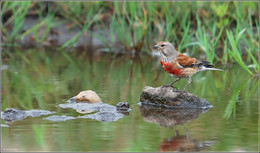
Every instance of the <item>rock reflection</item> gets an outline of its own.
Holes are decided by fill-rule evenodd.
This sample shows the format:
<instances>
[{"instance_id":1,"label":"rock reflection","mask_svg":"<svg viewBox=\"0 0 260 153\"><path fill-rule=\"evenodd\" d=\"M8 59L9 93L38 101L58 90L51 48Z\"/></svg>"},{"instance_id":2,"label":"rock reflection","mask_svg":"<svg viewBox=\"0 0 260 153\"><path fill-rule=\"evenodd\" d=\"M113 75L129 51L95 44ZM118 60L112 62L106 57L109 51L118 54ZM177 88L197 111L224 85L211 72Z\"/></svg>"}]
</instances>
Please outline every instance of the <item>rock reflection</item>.
<instances>
[{"instance_id":1,"label":"rock reflection","mask_svg":"<svg viewBox=\"0 0 260 153\"><path fill-rule=\"evenodd\" d=\"M202 113L206 113L209 109L210 108L204 109L182 109L170 108L159 106L147 104L140 104L140 111L144 121L157 124L163 127L170 128L177 125L182 125L182 127L186 131L185 135L180 135L177 129L175 132L175 136L170 137L166 138L162 143L161 141L158 151L162 152L167 151L181 151L186 152L195 151L199 151L206 147L210 145L211 143L210 141L200 142L198 140L192 139L189 136L189 135L188 131L184 128L183 124L195 119L198 118L199 114Z\"/></svg>"},{"instance_id":2,"label":"rock reflection","mask_svg":"<svg viewBox=\"0 0 260 153\"><path fill-rule=\"evenodd\" d=\"M169 108L161 106L145 104L141 104L140 108L141 114L142 116L144 121L149 122L155 123L163 127L171 128L172 127L175 125L182 125L185 123L195 119L199 116L200 113L206 113L209 109L210 108L202 109L183 109Z\"/></svg>"}]
</instances>

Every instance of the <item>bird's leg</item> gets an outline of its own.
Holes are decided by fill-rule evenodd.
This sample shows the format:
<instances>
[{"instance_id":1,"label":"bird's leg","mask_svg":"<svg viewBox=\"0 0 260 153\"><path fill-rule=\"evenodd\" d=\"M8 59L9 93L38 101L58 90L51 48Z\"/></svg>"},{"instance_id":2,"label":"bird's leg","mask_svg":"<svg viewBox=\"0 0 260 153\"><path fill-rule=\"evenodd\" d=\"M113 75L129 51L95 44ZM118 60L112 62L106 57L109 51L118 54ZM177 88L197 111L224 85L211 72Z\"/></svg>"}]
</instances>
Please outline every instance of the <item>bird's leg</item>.
<instances>
[{"instance_id":1,"label":"bird's leg","mask_svg":"<svg viewBox=\"0 0 260 153\"><path fill-rule=\"evenodd\" d=\"M165 87L172 87L176 89L177 91L177 89L178 88L171 86L182 78L177 78L176 80L171 83L167 85L162 86Z\"/></svg>"},{"instance_id":2,"label":"bird's leg","mask_svg":"<svg viewBox=\"0 0 260 153\"><path fill-rule=\"evenodd\" d=\"M176 132L175 136L179 136L179 134L178 130L175 130L175 134Z\"/></svg>"},{"instance_id":3,"label":"bird's leg","mask_svg":"<svg viewBox=\"0 0 260 153\"><path fill-rule=\"evenodd\" d=\"M185 130L186 138L189 138L189 132L188 131L182 123L182 128Z\"/></svg>"},{"instance_id":4,"label":"bird's leg","mask_svg":"<svg viewBox=\"0 0 260 153\"><path fill-rule=\"evenodd\" d=\"M182 91L185 91L187 86L192 82L191 76L189 76L189 79L187 84Z\"/></svg>"}]
</instances>

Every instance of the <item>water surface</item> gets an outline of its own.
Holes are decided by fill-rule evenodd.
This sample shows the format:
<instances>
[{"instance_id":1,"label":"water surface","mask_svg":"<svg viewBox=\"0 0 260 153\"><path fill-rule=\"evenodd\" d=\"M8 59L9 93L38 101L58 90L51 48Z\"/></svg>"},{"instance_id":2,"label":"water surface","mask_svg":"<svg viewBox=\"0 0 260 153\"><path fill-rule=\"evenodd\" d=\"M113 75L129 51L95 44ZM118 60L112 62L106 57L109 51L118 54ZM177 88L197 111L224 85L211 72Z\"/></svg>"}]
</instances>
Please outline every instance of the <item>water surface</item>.
<instances>
[{"instance_id":1,"label":"water surface","mask_svg":"<svg viewBox=\"0 0 260 153\"><path fill-rule=\"evenodd\" d=\"M119 102L125 101L129 103L132 110L127 116L115 122L101 122L89 119L78 119L61 122L54 122L41 119L44 117L28 118L10 123L8 127L1 127L2 135L2 149L8 151L177 151L259 151L258 114L258 78L253 78L237 65L227 68L221 64L217 67L224 68L224 72L213 71L209 72L202 72L194 75L192 83L188 86L187 91L208 100L214 107L180 125L180 124L169 127L159 124L165 121L169 123L166 116L162 115L156 116L158 112L144 117L140 110L139 100L142 89L146 86L157 87L169 83L174 80L162 69L158 58L145 55L134 57L130 55L125 55L85 51L76 51L69 53L62 53L52 49L39 48L35 49L5 49L2 62L5 67L2 71L2 111L8 108L15 108L23 110L42 109L56 111L57 115L80 116L81 114L72 109L63 109L57 106L82 91L90 89L98 93L104 103L115 105ZM181 90L185 85L188 79L183 79L176 85ZM6 124L2 119L1 124Z\"/></svg>"}]
</instances>

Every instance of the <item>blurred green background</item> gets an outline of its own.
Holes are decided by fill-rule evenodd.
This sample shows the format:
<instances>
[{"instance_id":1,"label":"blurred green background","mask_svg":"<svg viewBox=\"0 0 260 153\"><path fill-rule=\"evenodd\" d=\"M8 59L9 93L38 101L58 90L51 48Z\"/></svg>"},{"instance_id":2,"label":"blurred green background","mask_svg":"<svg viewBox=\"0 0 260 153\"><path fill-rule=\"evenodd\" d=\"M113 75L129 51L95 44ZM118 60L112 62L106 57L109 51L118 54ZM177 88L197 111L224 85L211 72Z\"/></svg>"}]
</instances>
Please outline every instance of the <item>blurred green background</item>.
<instances>
[{"instance_id":1,"label":"blurred green background","mask_svg":"<svg viewBox=\"0 0 260 153\"><path fill-rule=\"evenodd\" d=\"M258 42L259 38L259 31L258 2L198 2L104 2L100 1L94 2L38 2L1 2L1 16L2 46L15 46L19 45L28 46L57 46L61 50L65 48L91 46L101 48L106 51L114 52L117 51L126 53L128 52L136 54L141 52L150 53L153 45L163 40L172 42L180 52L184 52L191 56L201 57L215 63L219 62L223 65L238 64L251 75L258 74L259 66L257 61L259 46Z\"/></svg>"},{"instance_id":2,"label":"blurred green background","mask_svg":"<svg viewBox=\"0 0 260 153\"><path fill-rule=\"evenodd\" d=\"M185 124L192 140L208 144L202 151L259 151L259 112L258 108L259 90L259 66L258 62L259 54L259 14L258 2L109 2L21 2L1 1L1 44L2 50L1 83L1 112L7 108L15 108L23 110L40 109L56 111L58 115L79 116L79 112L69 109L62 109L56 105L63 103L83 90L91 89L98 93L104 103L115 105L121 101L127 101L132 109L129 115L116 122L107 123L88 119L80 119L63 122L53 122L37 118L28 118L8 124L10 127L1 127L3 148L17 151L157 151L163 141L171 139L176 133L175 128L184 136L185 131L179 125L170 129L162 127L154 123L145 122L140 113L139 106L140 94L145 85L156 87L169 83L174 80L161 68L158 56L154 56L152 46L160 41L164 40L172 42L179 51L199 59L211 61L217 68L224 69L224 72L209 71L199 73L193 76L193 80L187 91L209 101L214 107L204 114L200 114L198 118ZM181 90L187 82L187 79L183 79L175 85ZM6 124L2 119L1 124Z\"/></svg>"}]
</instances>

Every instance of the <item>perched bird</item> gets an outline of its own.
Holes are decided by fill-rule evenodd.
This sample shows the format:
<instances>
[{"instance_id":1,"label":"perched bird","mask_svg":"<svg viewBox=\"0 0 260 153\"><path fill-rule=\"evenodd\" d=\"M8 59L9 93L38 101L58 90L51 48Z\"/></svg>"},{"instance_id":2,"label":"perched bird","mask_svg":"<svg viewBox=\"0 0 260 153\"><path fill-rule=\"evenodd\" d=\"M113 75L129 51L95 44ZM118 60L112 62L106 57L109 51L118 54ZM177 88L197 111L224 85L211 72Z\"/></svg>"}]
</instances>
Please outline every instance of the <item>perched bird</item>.
<instances>
[{"instance_id":1,"label":"perched bird","mask_svg":"<svg viewBox=\"0 0 260 153\"><path fill-rule=\"evenodd\" d=\"M175 48L171 43L163 41L162 41L153 47L156 49L160 51L161 59L160 63L164 70L172 76L177 78L178 79L169 84L163 86L166 87L168 86L173 87L171 86L182 78L187 78L189 79L187 84L182 91L185 91L187 86L191 83L192 79L191 78L192 75L198 72L208 70L214 70L223 71L223 70L215 68L214 67L214 66L207 61L195 59L180 53Z\"/></svg>"}]
</instances>

